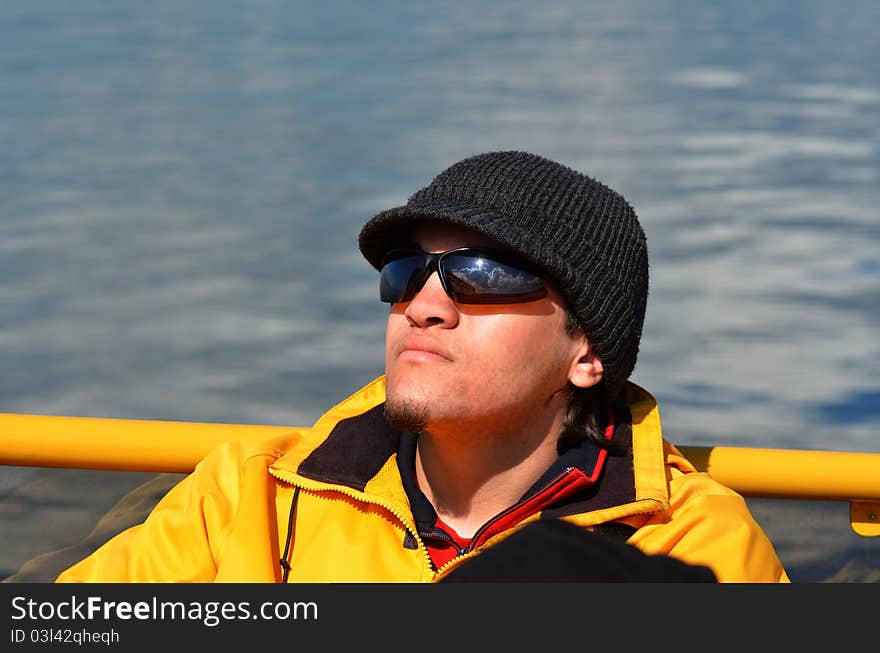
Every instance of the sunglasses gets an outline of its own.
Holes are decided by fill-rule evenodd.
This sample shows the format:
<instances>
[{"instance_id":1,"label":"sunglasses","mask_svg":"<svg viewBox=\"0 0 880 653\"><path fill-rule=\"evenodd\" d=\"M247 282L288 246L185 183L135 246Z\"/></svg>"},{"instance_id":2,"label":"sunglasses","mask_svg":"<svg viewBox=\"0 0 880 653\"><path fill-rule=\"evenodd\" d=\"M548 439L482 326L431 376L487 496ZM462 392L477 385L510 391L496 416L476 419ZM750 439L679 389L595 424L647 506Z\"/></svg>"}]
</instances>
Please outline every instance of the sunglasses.
<instances>
[{"instance_id":1,"label":"sunglasses","mask_svg":"<svg viewBox=\"0 0 880 653\"><path fill-rule=\"evenodd\" d=\"M436 270L444 290L454 301L464 304L500 304L530 302L546 297L547 291L544 280L528 262L506 250L482 247L463 247L440 253L428 253L416 248L395 249L389 252L383 260L380 275L380 301L394 303L410 301L422 288L432 273Z\"/></svg>"}]
</instances>

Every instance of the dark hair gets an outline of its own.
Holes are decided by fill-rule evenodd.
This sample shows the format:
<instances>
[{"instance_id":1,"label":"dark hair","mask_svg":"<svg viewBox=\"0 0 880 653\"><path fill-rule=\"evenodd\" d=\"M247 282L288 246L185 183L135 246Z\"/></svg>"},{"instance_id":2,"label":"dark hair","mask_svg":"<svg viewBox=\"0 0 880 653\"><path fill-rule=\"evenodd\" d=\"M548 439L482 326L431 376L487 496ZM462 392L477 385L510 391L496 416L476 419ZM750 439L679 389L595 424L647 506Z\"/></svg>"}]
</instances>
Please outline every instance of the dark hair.
<instances>
[{"instance_id":1,"label":"dark hair","mask_svg":"<svg viewBox=\"0 0 880 653\"><path fill-rule=\"evenodd\" d=\"M569 383L569 400L567 413L557 443L557 450L560 454L566 450L579 444L584 441L588 441L604 449L615 450L617 446L616 441L606 439L605 434L612 408L612 399L604 380L590 388L581 388ZM571 310L566 309L565 331L569 336L584 332Z\"/></svg>"}]
</instances>

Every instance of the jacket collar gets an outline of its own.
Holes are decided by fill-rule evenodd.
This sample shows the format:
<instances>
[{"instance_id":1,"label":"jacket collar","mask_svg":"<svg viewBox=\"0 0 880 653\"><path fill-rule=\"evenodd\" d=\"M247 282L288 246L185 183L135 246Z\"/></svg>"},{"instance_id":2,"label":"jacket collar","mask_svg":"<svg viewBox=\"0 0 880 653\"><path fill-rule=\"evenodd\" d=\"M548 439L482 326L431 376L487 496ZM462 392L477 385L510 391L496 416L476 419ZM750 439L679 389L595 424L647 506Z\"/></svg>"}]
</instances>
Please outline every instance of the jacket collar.
<instances>
[{"instance_id":1,"label":"jacket collar","mask_svg":"<svg viewBox=\"0 0 880 653\"><path fill-rule=\"evenodd\" d=\"M353 490L400 497L404 494L399 474L379 473L393 467L396 473L396 460L401 434L390 427L384 419L385 377L380 377L326 412L302 438L298 438L274 464L274 468L317 482L344 486ZM597 484L582 496L575 497L564 505L545 511L546 516L563 516L608 508L647 499L668 506L668 489L659 412L656 401L647 391L628 381L619 405L615 407L615 441L621 446L622 452L608 454L602 476Z\"/></svg>"}]
</instances>

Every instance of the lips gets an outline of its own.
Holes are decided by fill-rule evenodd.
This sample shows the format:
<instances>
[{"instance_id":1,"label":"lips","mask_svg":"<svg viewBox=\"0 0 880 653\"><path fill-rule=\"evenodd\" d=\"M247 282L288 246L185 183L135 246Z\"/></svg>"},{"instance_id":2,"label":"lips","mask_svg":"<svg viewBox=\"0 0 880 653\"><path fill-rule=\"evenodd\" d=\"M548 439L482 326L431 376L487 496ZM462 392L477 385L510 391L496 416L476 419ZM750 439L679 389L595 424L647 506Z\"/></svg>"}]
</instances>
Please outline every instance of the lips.
<instances>
[{"instance_id":1,"label":"lips","mask_svg":"<svg viewBox=\"0 0 880 653\"><path fill-rule=\"evenodd\" d=\"M399 351L398 357L409 360L434 361L452 362L452 355L445 349L432 340L419 337L408 337L403 343Z\"/></svg>"}]
</instances>

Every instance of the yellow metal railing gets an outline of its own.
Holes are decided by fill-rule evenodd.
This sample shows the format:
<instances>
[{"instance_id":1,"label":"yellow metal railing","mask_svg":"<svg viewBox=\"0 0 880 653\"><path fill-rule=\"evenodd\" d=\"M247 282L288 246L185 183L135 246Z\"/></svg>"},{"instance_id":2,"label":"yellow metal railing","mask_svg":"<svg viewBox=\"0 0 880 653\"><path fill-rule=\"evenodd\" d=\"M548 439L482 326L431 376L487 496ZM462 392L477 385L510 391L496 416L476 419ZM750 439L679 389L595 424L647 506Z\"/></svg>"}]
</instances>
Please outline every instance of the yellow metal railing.
<instances>
[{"instance_id":1,"label":"yellow metal railing","mask_svg":"<svg viewBox=\"0 0 880 653\"><path fill-rule=\"evenodd\" d=\"M32 415L0 413L0 464L8 465L137 471L174 472L191 472L198 461L217 445L229 440L257 440L283 433L295 432L303 428L295 427L167 421Z\"/></svg>"},{"instance_id":2,"label":"yellow metal railing","mask_svg":"<svg viewBox=\"0 0 880 653\"><path fill-rule=\"evenodd\" d=\"M256 440L279 434L303 431L303 427L54 416L0 413L0 464L5 465L187 473L214 446L229 440ZM790 499L845 501L849 503L852 528L862 536L880 535L880 453L820 451L764 448L679 446L680 450L696 467L744 496Z\"/></svg>"}]
</instances>

